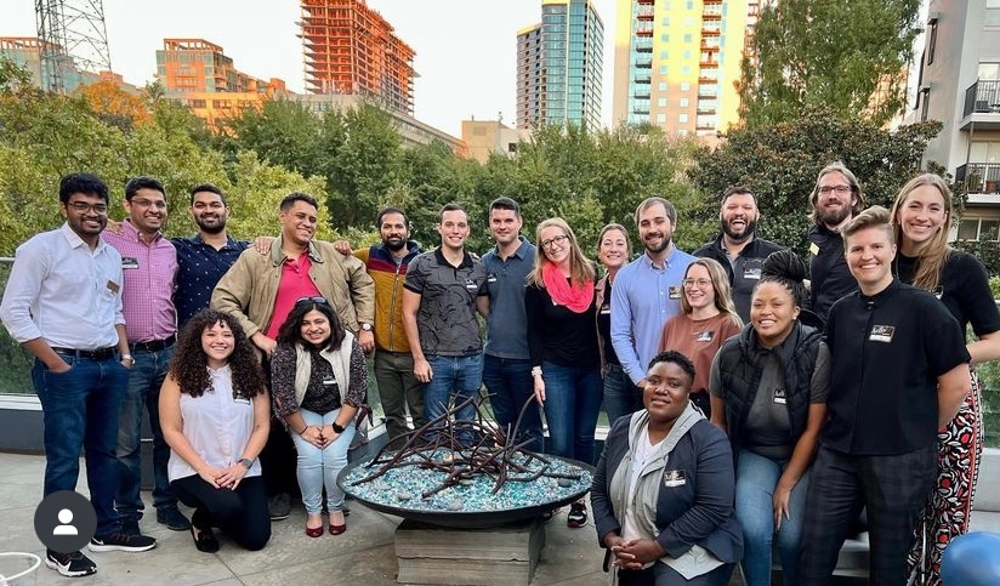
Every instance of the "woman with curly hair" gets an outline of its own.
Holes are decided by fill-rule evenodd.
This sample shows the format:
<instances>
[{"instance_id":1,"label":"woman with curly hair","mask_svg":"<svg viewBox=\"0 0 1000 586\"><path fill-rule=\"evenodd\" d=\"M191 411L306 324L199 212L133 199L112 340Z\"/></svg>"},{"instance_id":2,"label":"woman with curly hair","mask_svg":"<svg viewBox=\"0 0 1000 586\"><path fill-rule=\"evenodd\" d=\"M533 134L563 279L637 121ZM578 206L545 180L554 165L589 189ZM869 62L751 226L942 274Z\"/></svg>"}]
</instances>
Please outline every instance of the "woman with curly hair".
<instances>
[{"instance_id":1,"label":"woman with curly hair","mask_svg":"<svg viewBox=\"0 0 1000 586\"><path fill-rule=\"evenodd\" d=\"M171 487L185 505L195 508L191 530L197 550L210 553L220 549L212 528L219 527L239 545L253 551L263 548L270 538L271 530L265 491L257 458L269 434L270 403L263 376L251 344L235 318L218 310L204 309L190 319L181 334L169 373L161 389L159 401L160 422L165 440L171 449L168 470Z\"/></svg>"},{"instance_id":2,"label":"woman with curly hair","mask_svg":"<svg viewBox=\"0 0 1000 586\"><path fill-rule=\"evenodd\" d=\"M298 452L297 477L307 515L305 534L318 539L324 532L321 514L323 506L322 495L326 489L326 509L329 514L329 532L336 536L347 530L343 507L345 495L336 482L337 476L347 466L349 448L355 434L355 417L367 402L367 369L364 354L356 338L344 328L337 314L324 297L303 297L296 302L278 333L278 344L272 357L271 370L276 415L284 420Z\"/></svg>"},{"instance_id":3,"label":"woman with curly hair","mask_svg":"<svg viewBox=\"0 0 1000 586\"><path fill-rule=\"evenodd\" d=\"M555 455L576 459L591 465L595 456L595 431L603 394L596 323L595 270L593 265L584 255L572 230L562 218L551 218L539 223L536 232L537 249L534 269L528 278L524 300L528 322L528 339L536 399L543 407L549 430L548 451ZM585 500L572 503L566 524L571 528L583 527L588 522Z\"/></svg>"},{"instance_id":4,"label":"woman with curly hair","mask_svg":"<svg viewBox=\"0 0 1000 586\"><path fill-rule=\"evenodd\" d=\"M947 243L952 214L952 195L946 183L936 174L922 174L910 180L898 194L891 213L895 239L899 247L893 266L893 273L900 281L935 294L965 331L971 323L974 337L967 347L973 365L1000 358L1000 315L994 301L984 267L974 256L951 248ZM951 539L968 531L972 503L984 441L983 417L981 407L981 385L973 369L970 394L954 419L939 431L939 475L929 503L917 528L917 539L909 558L911 577L916 585L940 586L940 559Z\"/></svg>"}]
</instances>

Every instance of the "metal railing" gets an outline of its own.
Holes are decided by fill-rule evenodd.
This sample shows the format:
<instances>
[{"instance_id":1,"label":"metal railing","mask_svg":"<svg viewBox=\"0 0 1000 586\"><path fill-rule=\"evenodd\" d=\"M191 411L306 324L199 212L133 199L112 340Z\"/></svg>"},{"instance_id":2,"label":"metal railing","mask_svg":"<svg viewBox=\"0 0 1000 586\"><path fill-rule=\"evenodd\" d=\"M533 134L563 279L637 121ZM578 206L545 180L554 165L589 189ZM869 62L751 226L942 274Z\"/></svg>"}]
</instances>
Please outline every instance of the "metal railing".
<instances>
[{"instance_id":1,"label":"metal railing","mask_svg":"<svg viewBox=\"0 0 1000 586\"><path fill-rule=\"evenodd\" d=\"M973 113L993 113L1000 114L1000 80L978 80L966 90L964 107L963 112L963 118Z\"/></svg>"},{"instance_id":2,"label":"metal railing","mask_svg":"<svg viewBox=\"0 0 1000 586\"><path fill-rule=\"evenodd\" d=\"M956 181L965 185L968 193L988 194L989 193L1000 193L1000 163L969 163L956 168L955 177Z\"/></svg>"}]
</instances>

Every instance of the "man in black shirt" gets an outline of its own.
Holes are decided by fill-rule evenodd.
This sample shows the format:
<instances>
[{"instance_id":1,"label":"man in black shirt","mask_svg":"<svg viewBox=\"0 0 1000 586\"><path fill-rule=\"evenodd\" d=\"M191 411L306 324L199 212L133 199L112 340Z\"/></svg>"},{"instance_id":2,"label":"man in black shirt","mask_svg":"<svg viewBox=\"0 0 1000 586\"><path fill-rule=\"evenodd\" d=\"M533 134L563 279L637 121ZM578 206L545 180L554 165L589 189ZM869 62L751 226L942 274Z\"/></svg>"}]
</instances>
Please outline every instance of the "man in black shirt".
<instances>
[{"instance_id":1,"label":"man in black shirt","mask_svg":"<svg viewBox=\"0 0 1000 586\"><path fill-rule=\"evenodd\" d=\"M803 536L802 585L828 585L846 534L863 507L867 507L871 538L870 577L872 586L900 586L906 583L906 556L912 544L916 520L937 475L937 430L952 419L970 389L969 356L959 324L933 295L894 280L890 267L896 251L888 211L876 205L844 225L847 264L860 289L836 302L830 311L826 339L833 357L827 419L808 492Z\"/></svg>"},{"instance_id":2,"label":"man in black shirt","mask_svg":"<svg viewBox=\"0 0 1000 586\"><path fill-rule=\"evenodd\" d=\"M840 230L865 207L863 191L855 175L840 162L835 162L821 170L810 199L813 210L811 216L814 223L807 235L809 241L810 258L811 298L808 308L825 323L831 306L840 298L857 290L857 284L848 269L844 254L844 246Z\"/></svg>"},{"instance_id":3,"label":"man in black shirt","mask_svg":"<svg viewBox=\"0 0 1000 586\"><path fill-rule=\"evenodd\" d=\"M717 261L726 269L732 289L733 299L738 313L744 323L749 323L750 306L753 289L760 280L763 262L768 255L785 247L756 236L756 229L760 216L755 196L748 187L735 186L727 189L723 195L719 215L721 227L721 232L715 240L696 250L693 254L698 257L707 257Z\"/></svg>"}]
</instances>

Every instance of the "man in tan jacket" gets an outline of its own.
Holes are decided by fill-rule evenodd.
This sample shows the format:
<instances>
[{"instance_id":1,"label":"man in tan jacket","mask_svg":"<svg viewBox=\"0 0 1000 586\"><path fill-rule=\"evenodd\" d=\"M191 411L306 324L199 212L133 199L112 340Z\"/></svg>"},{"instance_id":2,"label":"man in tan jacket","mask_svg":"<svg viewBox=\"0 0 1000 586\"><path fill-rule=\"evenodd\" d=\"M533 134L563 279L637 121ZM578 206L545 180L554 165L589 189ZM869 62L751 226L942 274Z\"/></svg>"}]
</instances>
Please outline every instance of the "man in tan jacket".
<instances>
[{"instance_id":1,"label":"man in tan jacket","mask_svg":"<svg viewBox=\"0 0 1000 586\"><path fill-rule=\"evenodd\" d=\"M263 254L252 248L245 250L213 290L211 306L237 316L246 334L265 356L265 366L275 346L278 331L298 299L305 297L323 297L330 303L348 330L356 336L363 350L369 352L374 346L374 282L359 259L336 252L332 244L313 240L317 222L318 203L310 195L296 192L288 195L281 202L278 218L282 228L280 236L273 242L269 253ZM290 512L289 484L295 476L295 451L287 434L272 433L262 454L263 474L270 498L271 515L273 520L286 519Z\"/></svg>"}]
</instances>

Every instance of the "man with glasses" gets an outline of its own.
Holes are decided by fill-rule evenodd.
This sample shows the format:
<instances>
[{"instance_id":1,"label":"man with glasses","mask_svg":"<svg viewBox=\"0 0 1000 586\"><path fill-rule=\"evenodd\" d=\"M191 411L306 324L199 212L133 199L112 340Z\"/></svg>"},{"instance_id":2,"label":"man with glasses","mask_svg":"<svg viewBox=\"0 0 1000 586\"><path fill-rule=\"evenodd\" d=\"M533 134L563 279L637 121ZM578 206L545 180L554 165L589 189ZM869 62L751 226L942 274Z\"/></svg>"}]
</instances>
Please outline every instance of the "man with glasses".
<instances>
[{"instance_id":1,"label":"man with glasses","mask_svg":"<svg viewBox=\"0 0 1000 586\"><path fill-rule=\"evenodd\" d=\"M252 248L243 252L231 268L217 284L212 296L211 307L233 314L240 321L245 333L268 360L275 347L278 331L298 299L312 296L325 298L337 313L346 329L356 336L363 350L368 353L375 346L372 331L375 317L374 284L359 259L338 253L332 244L314 239L318 215L318 202L308 194L297 192L287 195L281 202L278 216L281 232L265 255ZM261 454L262 472L270 499L269 504L272 521L288 518L291 508L290 493L293 489L296 459L294 447L288 435L276 432L269 435L268 442ZM272 419L272 429L283 429L283 422Z\"/></svg>"},{"instance_id":2,"label":"man with glasses","mask_svg":"<svg viewBox=\"0 0 1000 586\"><path fill-rule=\"evenodd\" d=\"M67 221L58 229L38 234L19 247L0 306L0 317L11 336L35 357L31 378L43 411L46 465L43 495L77 488L80 451L84 448L90 498L97 517L96 533L89 546L92 551L145 551L155 546L155 538L122 533L120 518L114 506L118 472L115 457L119 416L128 381L128 369L132 364L122 310L123 267L121 255L99 237L107 222L108 188L99 177L86 173L73 173L62 178L59 190L60 212ZM48 549L45 564L67 577L95 574L97 564L79 552L61 553Z\"/></svg>"},{"instance_id":3,"label":"man with glasses","mask_svg":"<svg viewBox=\"0 0 1000 586\"><path fill-rule=\"evenodd\" d=\"M486 269L481 261L465 250L465 243L470 231L466 211L458 204L446 204L439 213L437 229L441 238L441 245L436 249L419 255L410 263L404 284L403 303L403 323L413 356L415 377L424 384L424 405L427 419L432 420L444 414L452 400L459 403L478 395L481 386L483 365L482 342L477 312L486 317L489 311ZM458 420L473 420L475 409L470 405L457 412ZM462 441L471 441L470 437L463 436Z\"/></svg>"},{"instance_id":4,"label":"man with glasses","mask_svg":"<svg viewBox=\"0 0 1000 586\"><path fill-rule=\"evenodd\" d=\"M650 197L641 202L635 211L635 220L639 235L645 249L644 254L620 270L615 279L612 292L611 323L612 344L625 372L635 386L623 388L620 394L605 396L605 409L612 424L620 416L630 414L642 408L642 389L648 364L657 353L663 326L672 317L680 312L681 284L688 266L696 258L676 248L671 238L677 224L676 210L672 203L662 197Z\"/></svg>"},{"instance_id":5,"label":"man with glasses","mask_svg":"<svg viewBox=\"0 0 1000 586\"><path fill-rule=\"evenodd\" d=\"M177 316L173 300L178 265L175 246L161 233L168 215L165 188L153 177L136 177L126 183L124 205L127 215L118 235L106 230L102 238L120 253L124 272L123 309L133 364L129 372L129 384L121 412L117 453L120 484L115 504L122 517L123 531L139 536L139 524L144 506L140 493L142 472L140 443L144 408L148 413L153 442L153 500L157 522L180 532L190 528L190 521L178 510L176 497L170 487L167 471L170 449L164 440L159 420L159 392L168 371L176 339Z\"/></svg>"},{"instance_id":6,"label":"man with glasses","mask_svg":"<svg viewBox=\"0 0 1000 586\"><path fill-rule=\"evenodd\" d=\"M855 175L841 162L835 162L823 168L820 172L810 198L812 209L811 217L814 222L807 235L810 253L810 284L811 296L808 308L825 323L831 306L840 298L857 290L857 283L850 273L843 253L844 243L839 230L864 209L865 204L862 189Z\"/></svg>"},{"instance_id":7,"label":"man with glasses","mask_svg":"<svg viewBox=\"0 0 1000 586\"><path fill-rule=\"evenodd\" d=\"M513 428L524 405L533 395L533 377L527 337L527 321L524 303L524 296L527 277L533 269L536 251L535 246L520 234L523 222L518 203L509 198L503 197L492 201L489 210L489 226L496 245L483 256L482 261L487 273L487 286L490 307L487 319L483 374L483 381L489 394L494 416L501 429ZM540 452L543 447L541 419L539 405L532 403L526 410L520 426L521 438L530 441L526 448Z\"/></svg>"},{"instance_id":8,"label":"man with glasses","mask_svg":"<svg viewBox=\"0 0 1000 586\"><path fill-rule=\"evenodd\" d=\"M763 262L769 254L785 247L756 236L756 229L760 216L755 196L749 188L742 186L734 186L726 190L722 198L719 215L721 231L717 238L694 252L694 256L712 258L726 269L732 289L732 295L738 314L744 323L749 323L750 306L753 289L760 280Z\"/></svg>"}]
</instances>

